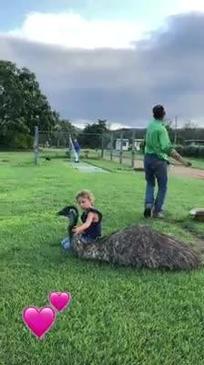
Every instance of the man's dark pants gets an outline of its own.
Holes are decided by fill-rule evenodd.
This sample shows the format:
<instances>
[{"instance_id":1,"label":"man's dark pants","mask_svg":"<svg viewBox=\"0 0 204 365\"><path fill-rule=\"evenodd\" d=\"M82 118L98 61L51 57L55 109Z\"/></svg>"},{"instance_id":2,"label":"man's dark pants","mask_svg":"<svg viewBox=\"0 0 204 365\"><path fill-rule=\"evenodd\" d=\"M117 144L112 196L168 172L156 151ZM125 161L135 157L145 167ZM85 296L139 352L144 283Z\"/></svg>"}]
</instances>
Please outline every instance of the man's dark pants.
<instances>
[{"instance_id":1,"label":"man's dark pants","mask_svg":"<svg viewBox=\"0 0 204 365\"><path fill-rule=\"evenodd\" d=\"M154 213L158 213L162 212L162 210L166 196L168 179L167 168L168 163L164 160L159 159L156 154L146 154L144 160L145 177L147 183L146 187L145 202L145 208L154 208ZM155 186L156 180L158 185L158 192L155 200L154 198Z\"/></svg>"}]
</instances>

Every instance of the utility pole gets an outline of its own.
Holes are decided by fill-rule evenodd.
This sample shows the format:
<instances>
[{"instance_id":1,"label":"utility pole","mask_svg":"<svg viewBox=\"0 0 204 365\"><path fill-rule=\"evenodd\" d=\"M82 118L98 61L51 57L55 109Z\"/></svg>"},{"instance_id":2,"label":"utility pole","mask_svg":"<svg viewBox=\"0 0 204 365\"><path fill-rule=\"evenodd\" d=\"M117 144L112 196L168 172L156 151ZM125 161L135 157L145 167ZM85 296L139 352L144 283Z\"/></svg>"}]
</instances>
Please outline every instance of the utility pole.
<instances>
[{"instance_id":1,"label":"utility pole","mask_svg":"<svg viewBox=\"0 0 204 365\"><path fill-rule=\"evenodd\" d=\"M178 122L178 118L179 117L175 116L175 124L174 139L174 143L176 146L177 142L177 134Z\"/></svg>"},{"instance_id":2,"label":"utility pole","mask_svg":"<svg viewBox=\"0 0 204 365\"><path fill-rule=\"evenodd\" d=\"M113 139L114 135L113 137L113 132L111 132L111 140L110 144L111 142L110 151L110 159L112 162L113 158Z\"/></svg>"},{"instance_id":3,"label":"utility pole","mask_svg":"<svg viewBox=\"0 0 204 365\"><path fill-rule=\"evenodd\" d=\"M134 167L135 163L135 131L133 128L132 135L132 152L131 165L133 169L135 166Z\"/></svg>"},{"instance_id":4,"label":"utility pole","mask_svg":"<svg viewBox=\"0 0 204 365\"><path fill-rule=\"evenodd\" d=\"M120 164L122 164L123 152L123 133L121 130L120 137L120 147L119 160Z\"/></svg>"}]
</instances>

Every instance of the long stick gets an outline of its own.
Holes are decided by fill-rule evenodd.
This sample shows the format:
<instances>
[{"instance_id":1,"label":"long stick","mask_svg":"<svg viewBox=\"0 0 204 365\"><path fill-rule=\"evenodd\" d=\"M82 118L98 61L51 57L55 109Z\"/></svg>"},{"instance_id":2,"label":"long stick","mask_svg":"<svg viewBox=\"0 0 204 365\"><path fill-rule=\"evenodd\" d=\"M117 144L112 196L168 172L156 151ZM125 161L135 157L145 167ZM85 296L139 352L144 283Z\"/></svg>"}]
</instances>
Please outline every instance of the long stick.
<instances>
[{"instance_id":1,"label":"long stick","mask_svg":"<svg viewBox=\"0 0 204 365\"><path fill-rule=\"evenodd\" d=\"M75 159L76 162L78 160L78 156L75 149L71 136L70 134L69 138L71 147L71 151L75 152L74 153ZM72 153L71 154L72 156Z\"/></svg>"}]
</instances>

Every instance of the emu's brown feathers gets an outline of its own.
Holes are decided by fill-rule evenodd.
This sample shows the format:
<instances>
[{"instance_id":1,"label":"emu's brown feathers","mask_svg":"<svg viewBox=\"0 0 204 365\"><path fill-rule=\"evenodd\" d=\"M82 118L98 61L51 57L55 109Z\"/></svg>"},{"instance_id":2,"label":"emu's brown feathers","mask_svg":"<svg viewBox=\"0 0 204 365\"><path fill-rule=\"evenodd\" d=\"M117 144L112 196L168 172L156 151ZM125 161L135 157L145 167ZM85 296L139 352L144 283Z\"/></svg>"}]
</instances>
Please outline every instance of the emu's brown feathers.
<instances>
[{"instance_id":1,"label":"emu's brown feathers","mask_svg":"<svg viewBox=\"0 0 204 365\"><path fill-rule=\"evenodd\" d=\"M200 259L197 253L192 250L192 248L170 236L158 232L147 226L138 225L134 225L119 231L101 239L94 243L86 244L82 243L80 239L76 237L73 242L73 249L77 256L82 258L98 260L115 264L129 266L133 266L139 268L144 267L156 269L157 268L165 268L171 270L188 270L196 268L201 264Z\"/></svg>"}]
</instances>

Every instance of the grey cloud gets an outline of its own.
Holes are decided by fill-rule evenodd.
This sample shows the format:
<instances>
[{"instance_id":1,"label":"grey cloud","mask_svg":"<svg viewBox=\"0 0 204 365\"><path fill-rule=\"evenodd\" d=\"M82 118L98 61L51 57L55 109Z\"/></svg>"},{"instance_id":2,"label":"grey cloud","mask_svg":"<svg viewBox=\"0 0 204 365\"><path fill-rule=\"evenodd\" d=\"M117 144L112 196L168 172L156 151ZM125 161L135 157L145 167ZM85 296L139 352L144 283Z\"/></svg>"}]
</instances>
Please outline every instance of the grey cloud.
<instances>
[{"instance_id":1,"label":"grey cloud","mask_svg":"<svg viewBox=\"0 0 204 365\"><path fill-rule=\"evenodd\" d=\"M198 14L191 14L171 17L165 30L160 30L152 34L149 39L137 43L134 50L115 50L107 49L85 50L71 50L29 42L2 35L0 37L0 58L15 62L20 66L26 66L35 72L43 91L47 96L52 106L60 112L62 116L74 120L81 119L94 120L98 118L105 118L109 120L134 126L144 126L151 116L151 107L156 103L164 103L170 118L177 114L182 120L190 119L202 121L203 115L204 93L204 15Z\"/></svg>"}]
</instances>

